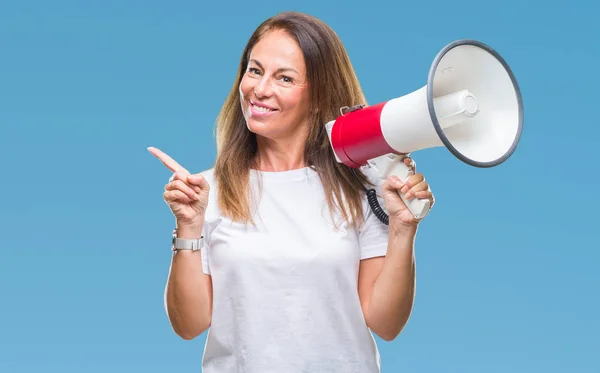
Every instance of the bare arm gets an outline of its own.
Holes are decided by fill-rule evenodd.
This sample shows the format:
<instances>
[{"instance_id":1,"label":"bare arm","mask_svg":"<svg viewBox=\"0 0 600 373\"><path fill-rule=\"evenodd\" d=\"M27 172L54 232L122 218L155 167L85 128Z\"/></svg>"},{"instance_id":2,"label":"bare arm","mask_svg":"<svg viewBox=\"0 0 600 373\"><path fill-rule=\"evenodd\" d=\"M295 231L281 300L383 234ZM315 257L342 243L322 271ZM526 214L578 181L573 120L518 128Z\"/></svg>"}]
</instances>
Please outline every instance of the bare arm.
<instances>
[{"instance_id":1,"label":"bare arm","mask_svg":"<svg viewBox=\"0 0 600 373\"><path fill-rule=\"evenodd\" d=\"M414 243L417 227L406 228L404 227L398 228L391 223L390 232L386 257L378 257L361 261L360 267L358 289L362 307L366 322L369 327L373 332L386 341L390 341L397 337L408 322L414 303L416 270L414 252Z\"/></svg>"},{"instance_id":2,"label":"bare arm","mask_svg":"<svg viewBox=\"0 0 600 373\"><path fill-rule=\"evenodd\" d=\"M361 261L360 268L358 289L364 316L367 324L376 334L386 341L390 341L397 337L404 328L411 314L414 302L416 279L416 270L414 250L414 244L419 223L406 206L400 197L399 193L404 193L404 197L409 200L413 198L428 199L433 207L434 198L427 182L422 174L416 173L414 161L409 157L404 157L404 164L411 168L412 174L404 183L395 176L390 176L382 186L383 197L389 215L388 242L386 256Z\"/></svg>"},{"instance_id":3,"label":"bare arm","mask_svg":"<svg viewBox=\"0 0 600 373\"><path fill-rule=\"evenodd\" d=\"M211 322L212 306L212 283L211 276L204 274L202 266L201 251L194 251L182 250L174 252L165 291L165 308L171 325L176 334L187 340L192 339L203 333L209 326ZM176 218L177 234L178 238L191 239L200 238L202 234L210 187L208 183L201 174L192 175L171 157L155 147L149 147L148 151L156 157L170 170L174 172L165 188L163 196Z\"/></svg>"},{"instance_id":4,"label":"bare arm","mask_svg":"<svg viewBox=\"0 0 600 373\"><path fill-rule=\"evenodd\" d=\"M165 307L171 325L176 334L187 340L191 340L206 331L210 325L212 310L212 285L211 276L204 273L202 269L201 252L188 250L174 251L165 292ZM178 228L178 237L185 238L198 238L201 234L190 229Z\"/></svg>"}]
</instances>

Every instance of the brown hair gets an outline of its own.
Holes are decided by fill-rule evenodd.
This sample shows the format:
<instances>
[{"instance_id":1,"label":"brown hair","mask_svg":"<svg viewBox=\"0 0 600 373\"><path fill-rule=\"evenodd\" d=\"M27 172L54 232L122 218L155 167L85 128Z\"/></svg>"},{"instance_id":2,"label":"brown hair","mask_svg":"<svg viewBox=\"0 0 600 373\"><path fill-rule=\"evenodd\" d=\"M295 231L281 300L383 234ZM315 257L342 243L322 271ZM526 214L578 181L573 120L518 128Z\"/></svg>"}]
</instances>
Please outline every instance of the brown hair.
<instances>
[{"instance_id":1,"label":"brown hair","mask_svg":"<svg viewBox=\"0 0 600 373\"><path fill-rule=\"evenodd\" d=\"M254 164L257 148L256 135L247 129L240 104L239 84L247 68L250 52L264 34L272 30L283 30L295 39L303 53L306 67L311 103L308 134L305 145L305 159L317 172L324 187L327 203L332 214L335 209L352 225L358 224L364 220L362 206L363 184L370 184L359 170L354 171L345 165L336 162L324 125L338 116L341 107L367 103L346 51L336 33L325 22L306 14L295 12L283 12L264 21L252 34L243 52L234 84L218 116L216 126L217 156L214 173L218 186L218 197L219 205L224 214L233 220L245 222L253 222L249 200L250 195L249 173Z\"/></svg>"}]
</instances>

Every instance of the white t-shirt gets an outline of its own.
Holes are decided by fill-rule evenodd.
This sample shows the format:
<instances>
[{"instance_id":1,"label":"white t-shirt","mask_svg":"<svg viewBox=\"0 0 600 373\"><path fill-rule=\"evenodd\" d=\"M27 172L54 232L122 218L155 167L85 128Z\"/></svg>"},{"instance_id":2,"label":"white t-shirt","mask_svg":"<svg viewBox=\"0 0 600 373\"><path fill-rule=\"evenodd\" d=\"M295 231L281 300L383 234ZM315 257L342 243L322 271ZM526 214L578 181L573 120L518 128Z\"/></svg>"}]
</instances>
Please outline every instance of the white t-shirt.
<instances>
[{"instance_id":1,"label":"white t-shirt","mask_svg":"<svg viewBox=\"0 0 600 373\"><path fill-rule=\"evenodd\" d=\"M380 357L374 338L364 319L357 290L360 259L386 255L389 229L373 215L365 196L363 205L367 220L359 231L344 223L337 232L331 221L323 188L317 173L310 168L282 172L265 172L251 171L251 180L256 186L257 176L262 180L262 189L255 219L256 227L233 222L221 214L217 205L217 190L212 169L203 173L211 188L204 229L207 246L201 253L204 273L212 275L214 297L211 327L208 331L203 360L203 373L325 373L375 373L380 371Z\"/></svg>"}]
</instances>

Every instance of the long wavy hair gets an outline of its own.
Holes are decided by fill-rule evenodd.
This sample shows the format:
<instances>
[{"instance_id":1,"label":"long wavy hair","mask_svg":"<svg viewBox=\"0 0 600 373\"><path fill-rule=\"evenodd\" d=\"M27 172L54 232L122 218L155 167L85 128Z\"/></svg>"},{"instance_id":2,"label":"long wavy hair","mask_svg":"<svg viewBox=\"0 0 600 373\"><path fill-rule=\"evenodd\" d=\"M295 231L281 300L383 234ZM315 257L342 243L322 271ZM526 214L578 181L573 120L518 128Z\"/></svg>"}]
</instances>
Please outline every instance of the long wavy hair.
<instances>
[{"instance_id":1,"label":"long wavy hair","mask_svg":"<svg viewBox=\"0 0 600 373\"><path fill-rule=\"evenodd\" d=\"M254 167L257 150L256 135L248 130L241 108L239 86L242 78L246 71L251 50L264 34L273 30L283 30L295 39L303 53L309 86L310 108L308 115L309 130L304 149L305 159L318 173L325 191L327 204L332 215L335 211L353 227L364 221L363 207L364 185L370 185L364 174L358 169L353 170L335 160L324 125L338 116L341 107L367 103L346 50L338 36L326 23L312 16L297 12L283 12L264 21L252 34L243 51L235 81L217 118L216 127L217 157L213 172L218 186L218 202L223 214L235 221L253 223L251 203L250 169Z\"/></svg>"}]
</instances>

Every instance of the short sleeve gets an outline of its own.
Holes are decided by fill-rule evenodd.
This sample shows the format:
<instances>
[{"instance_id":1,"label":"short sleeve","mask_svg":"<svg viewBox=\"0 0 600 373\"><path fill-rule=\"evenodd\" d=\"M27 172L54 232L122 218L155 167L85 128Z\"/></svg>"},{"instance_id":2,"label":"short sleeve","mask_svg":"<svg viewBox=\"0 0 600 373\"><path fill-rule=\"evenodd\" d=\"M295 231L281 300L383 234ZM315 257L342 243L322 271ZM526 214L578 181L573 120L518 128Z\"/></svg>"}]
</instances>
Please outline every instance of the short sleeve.
<instances>
[{"instance_id":1,"label":"short sleeve","mask_svg":"<svg viewBox=\"0 0 600 373\"><path fill-rule=\"evenodd\" d=\"M360 260L376 257L385 256L387 252L389 232L388 226L381 222L377 216L373 212L372 208L368 203L366 195L365 194L364 211L364 222L359 228L358 237L360 249ZM374 189L375 189L378 201L381 207L384 208L384 203L381 197L381 189L384 181L376 178L370 177L371 182L375 183ZM366 176L370 176L368 172Z\"/></svg>"},{"instance_id":2,"label":"short sleeve","mask_svg":"<svg viewBox=\"0 0 600 373\"><path fill-rule=\"evenodd\" d=\"M204 243L200 251L201 256L202 268L204 274L209 275L211 274L210 264L211 250L211 234L214 228L215 222L218 215L218 205L216 199L217 192L216 187L216 183L214 179L214 168L201 172L201 173L210 186L210 189L208 203L205 215L204 223L202 232L202 236L204 240Z\"/></svg>"},{"instance_id":3,"label":"short sleeve","mask_svg":"<svg viewBox=\"0 0 600 373\"><path fill-rule=\"evenodd\" d=\"M212 233L218 221L216 217L217 215L214 208L215 202L211 198L215 197L210 197L205 217L202 233L203 241L203 245L200 251L201 251L202 270L203 270L204 274L209 275L211 274L211 249Z\"/></svg>"},{"instance_id":4,"label":"short sleeve","mask_svg":"<svg viewBox=\"0 0 600 373\"><path fill-rule=\"evenodd\" d=\"M203 232L204 240L204 244L201 249L200 252L202 264L202 269L204 273L204 274L209 275L211 274L210 270L209 261L209 256L210 242L209 237L206 236L205 232Z\"/></svg>"}]
</instances>

